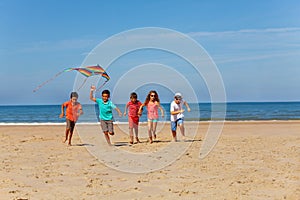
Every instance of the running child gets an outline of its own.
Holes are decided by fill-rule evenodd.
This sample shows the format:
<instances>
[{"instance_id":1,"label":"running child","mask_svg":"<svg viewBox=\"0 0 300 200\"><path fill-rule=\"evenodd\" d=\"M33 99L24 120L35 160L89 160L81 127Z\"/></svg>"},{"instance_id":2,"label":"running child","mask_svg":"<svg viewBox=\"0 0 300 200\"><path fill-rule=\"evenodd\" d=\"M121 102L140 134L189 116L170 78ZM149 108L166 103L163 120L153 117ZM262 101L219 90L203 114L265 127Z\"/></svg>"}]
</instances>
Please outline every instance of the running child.
<instances>
[{"instance_id":1,"label":"running child","mask_svg":"<svg viewBox=\"0 0 300 200\"><path fill-rule=\"evenodd\" d=\"M84 114L83 113L82 107L80 103L76 101L78 100L78 95L76 92L72 92L70 96L70 100L66 102L64 102L61 106L61 111L60 118L63 118L64 116L64 111L66 107L66 124L65 137L64 144L68 139L68 145L71 146L71 141L75 125L80 115Z\"/></svg>"},{"instance_id":2,"label":"running child","mask_svg":"<svg viewBox=\"0 0 300 200\"><path fill-rule=\"evenodd\" d=\"M143 107L146 106L147 108L148 126L148 130L149 142L152 143L153 143L153 138L156 139L156 129L159 116L158 114L158 110L159 108L161 112L161 116L164 117L164 112L160 104L160 101L158 95L156 91L153 90L149 92L144 103L140 106L138 114L141 115Z\"/></svg>"},{"instance_id":3,"label":"running child","mask_svg":"<svg viewBox=\"0 0 300 200\"><path fill-rule=\"evenodd\" d=\"M139 109L142 104L137 98L137 94L134 92L133 91L130 95L130 101L128 102L127 103L124 110L124 114L122 115L126 116L127 113L126 113L128 109L128 120L129 126L130 142L128 143L133 144L134 140L134 136L133 131L134 129L135 134L135 138L137 143L140 143L138 136L138 131L139 117L140 117L138 113Z\"/></svg>"},{"instance_id":4,"label":"running child","mask_svg":"<svg viewBox=\"0 0 300 200\"><path fill-rule=\"evenodd\" d=\"M183 109L183 105L185 105L188 111L189 112L190 112L190 108L188 104L182 97L181 93L175 93L174 98L174 99L171 103L170 107L170 111L171 117L170 115L171 121L171 128L173 139L173 141L177 141L176 130L178 125L179 127L184 140L185 138L184 119L184 114L183 114L185 110Z\"/></svg>"},{"instance_id":5,"label":"running child","mask_svg":"<svg viewBox=\"0 0 300 200\"><path fill-rule=\"evenodd\" d=\"M99 108L99 116L102 130L104 134L106 140L109 145L111 145L110 136L108 135L114 135L113 118L113 109L115 109L118 113L121 118L122 114L119 108L114 105L109 99L110 99L110 91L108 90L103 90L102 93L102 99L93 97L93 93L96 89L96 87L95 86L91 86L90 95L90 100L91 100L97 103Z\"/></svg>"}]
</instances>

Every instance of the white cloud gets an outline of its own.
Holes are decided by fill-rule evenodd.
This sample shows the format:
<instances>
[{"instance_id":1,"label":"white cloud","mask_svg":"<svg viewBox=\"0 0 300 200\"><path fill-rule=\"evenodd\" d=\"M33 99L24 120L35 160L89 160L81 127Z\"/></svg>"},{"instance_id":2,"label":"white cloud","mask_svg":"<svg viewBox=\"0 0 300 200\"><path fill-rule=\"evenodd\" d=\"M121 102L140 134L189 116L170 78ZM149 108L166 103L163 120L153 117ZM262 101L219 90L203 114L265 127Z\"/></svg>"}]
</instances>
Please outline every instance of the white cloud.
<instances>
[{"instance_id":1,"label":"white cloud","mask_svg":"<svg viewBox=\"0 0 300 200\"><path fill-rule=\"evenodd\" d=\"M276 28L258 29L245 29L234 31L229 31L211 32L191 32L186 34L190 36L191 37L199 37L216 36L232 36L244 34L248 33L255 34L274 33L292 33L296 32L300 33L300 28L296 27L288 27L286 28Z\"/></svg>"},{"instance_id":2,"label":"white cloud","mask_svg":"<svg viewBox=\"0 0 300 200\"><path fill-rule=\"evenodd\" d=\"M194 38L201 44L203 43L207 49L208 53L212 55L216 63L228 63L246 61L254 61L274 58L278 59L284 57L299 55L300 53L300 28L294 27L288 28L278 28L256 29L246 29L234 31L208 32L197 32L189 33L188 35Z\"/></svg>"}]
</instances>

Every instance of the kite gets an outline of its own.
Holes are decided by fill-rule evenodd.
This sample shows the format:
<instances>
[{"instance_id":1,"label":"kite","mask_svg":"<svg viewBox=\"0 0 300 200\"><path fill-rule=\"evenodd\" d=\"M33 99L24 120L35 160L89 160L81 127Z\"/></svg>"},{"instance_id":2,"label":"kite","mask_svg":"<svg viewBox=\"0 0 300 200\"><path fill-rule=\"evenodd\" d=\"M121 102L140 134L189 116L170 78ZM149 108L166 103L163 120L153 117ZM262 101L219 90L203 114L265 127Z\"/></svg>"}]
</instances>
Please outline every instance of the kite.
<instances>
[{"instance_id":1,"label":"kite","mask_svg":"<svg viewBox=\"0 0 300 200\"><path fill-rule=\"evenodd\" d=\"M67 72L75 70L77 71L86 77L86 78L82 84L78 89L79 90L80 90L87 80L88 77L96 75L101 75L105 80L105 82L96 90L98 90L106 84L110 79L109 75L106 72L101 66L97 65L95 66L89 66L81 68L68 68L64 70L63 71L56 74L55 76L48 80L43 83L34 89L33 92L35 92L45 85L49 82L53 80L61 74L65 72Z\"/></svg>"}]
</instances>

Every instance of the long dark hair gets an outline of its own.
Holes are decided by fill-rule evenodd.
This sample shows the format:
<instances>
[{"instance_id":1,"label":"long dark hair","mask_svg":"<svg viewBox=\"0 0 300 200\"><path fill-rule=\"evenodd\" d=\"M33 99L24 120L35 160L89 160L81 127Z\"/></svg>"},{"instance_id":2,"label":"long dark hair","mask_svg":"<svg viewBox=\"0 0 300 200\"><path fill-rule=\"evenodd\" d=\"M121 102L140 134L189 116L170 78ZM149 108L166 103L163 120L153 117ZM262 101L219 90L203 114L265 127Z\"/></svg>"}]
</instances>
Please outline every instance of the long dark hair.
<instances>
[{"instance_id":1,"label":"long dark hair","mask_svg":"<svg viewBox=\"0 0 300 200\"><path fill-rule=\"evenodd\" d=\"M150 96L153 92L155 96L154 102L155 101L160 102L158 95L158 94L155 90L151 90L148 94L144 103L144 105L148 105L148 104L150 100Z\"/></svg>"}]
</instances>

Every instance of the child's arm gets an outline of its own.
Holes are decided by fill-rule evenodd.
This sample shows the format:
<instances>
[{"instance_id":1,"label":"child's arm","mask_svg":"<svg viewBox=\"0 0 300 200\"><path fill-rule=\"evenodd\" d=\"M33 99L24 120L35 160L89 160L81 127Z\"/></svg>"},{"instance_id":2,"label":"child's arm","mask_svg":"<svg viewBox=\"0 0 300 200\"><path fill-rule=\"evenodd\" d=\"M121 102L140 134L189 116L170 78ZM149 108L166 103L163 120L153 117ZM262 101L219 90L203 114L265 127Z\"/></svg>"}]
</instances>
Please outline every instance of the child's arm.
<instances>
[{"instance_id":1,"label":"child's arm","mask_svg":"<svg viewBox=\"0 0 300 200\"><path fill-rule=\"evenodd\" d=\"M64 102L61 106L61 113L59 117L62 118L64 117L64 106L65 108L64 104Z\"/></svg>"},{"instance_id":2,"label":"child's arm","mask_svg":"<svg viewBox=\"0 0 300 200\"><path fill-rule=\"evenodd\" d=\"M185 111L183 110L179 110L177 111L173 111L169 112L172 114L170 115L176 115L180 113L183 113Z\"/></svg>"},{"instance_id":3,"label":"child's arm","mask_svg":"<svg viewBox=\"0 0 300 200\"><path fill-rule=\"evenodd\" d=\"M122 115L126 116L126 112L128 108L128 104L127 103L124 110L124 114Z\"/></svg>"},{"instance_id":4,"label":"child's arm","mask_svg":"<svg viewBox=\"0 0 300 200\"><path fill-rule=\"evenodd\" d=\"M91 100L95 102L96 102L96 98L93 96L93 92L97 89L96 88L95 86L91 86L90 95L90 100Z\"/></svg>"},{"instance_id":5,"label":"child's arm","mask_svg":"<svg viewBox=\"0 0 300 200\"><path fill-rule=\"evenodd\" d=\"M115 109L118 113L120 117L122 117L122 113L118 107L115 107Z\"/></svg>"},{"instance_id":6,"label":"child's arm","mask_svg":"<svg viewBox=\"0 0 300 200\"><path fill-rule=\"evenodd\" d=\"M191 110L188 103L186 102L188 101L184 101L184 105L185 105L189 113Z\"/></svg>"},{"instance_id":7,"label":"child's arm","mask_svg":"<svg viewBox=\"0 0 300 200\"><path fill-rule=\"evenodd\" d=\"M138 115L141 116L142 114L143 107L145 106L144 102L140 107L138 111Z\"/></svg>"},{"instance_id":8,"label":"child's arm","mask_svg":"<svg viewBox=\"0 0 300 200\"><path fill-rule=\"evenodd\" d=\"M81 115L83 115L83 110L81 105L80 104L79 110L78 117Z\"/></svg>"},{"instance_id":9,"label":"child's arm","mask_svg":"<svg viewBox=\"0 0 300 200\"><path fill-rule=\"evenodd\" d=\"M158 103L158 108L160 109L162 118L164 117L164 111L159 102Z\"/></svg>"}]
</instances>

